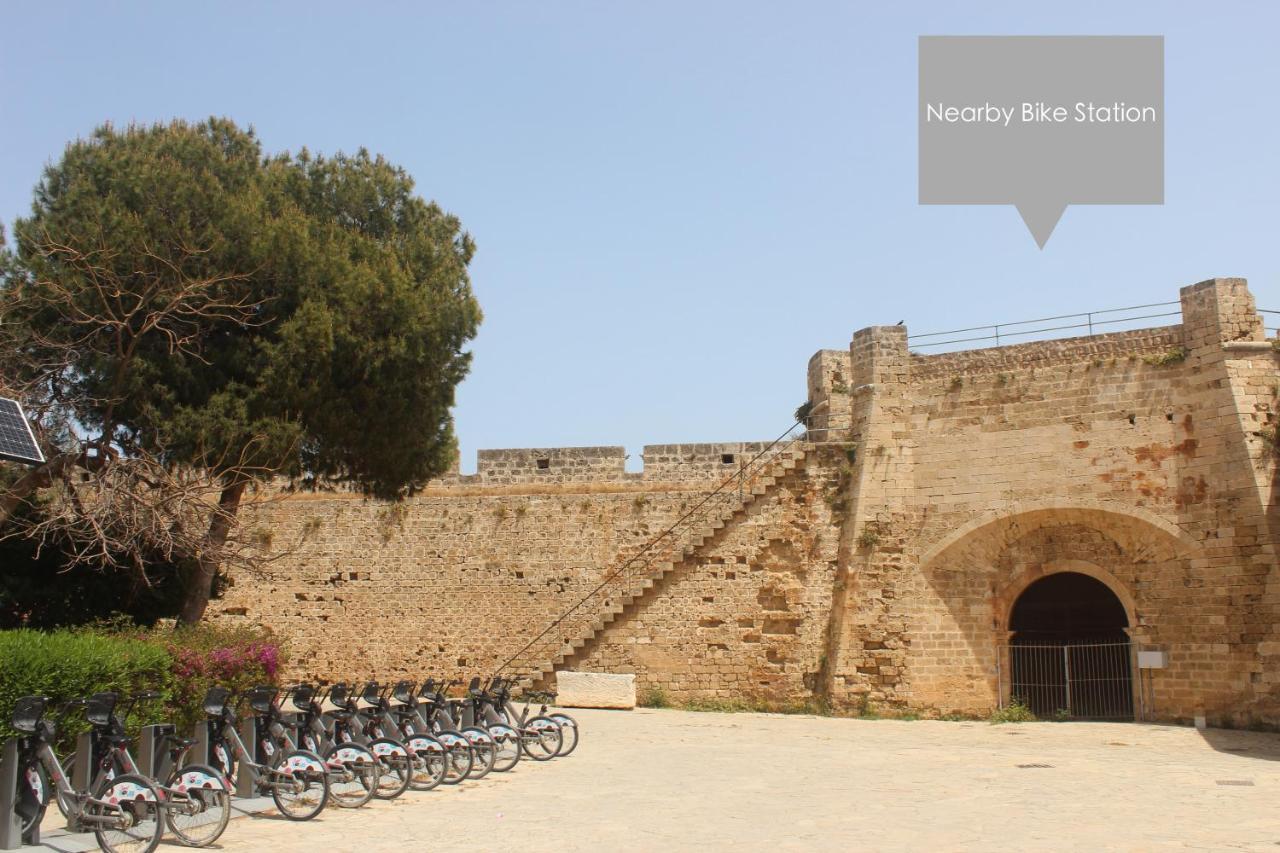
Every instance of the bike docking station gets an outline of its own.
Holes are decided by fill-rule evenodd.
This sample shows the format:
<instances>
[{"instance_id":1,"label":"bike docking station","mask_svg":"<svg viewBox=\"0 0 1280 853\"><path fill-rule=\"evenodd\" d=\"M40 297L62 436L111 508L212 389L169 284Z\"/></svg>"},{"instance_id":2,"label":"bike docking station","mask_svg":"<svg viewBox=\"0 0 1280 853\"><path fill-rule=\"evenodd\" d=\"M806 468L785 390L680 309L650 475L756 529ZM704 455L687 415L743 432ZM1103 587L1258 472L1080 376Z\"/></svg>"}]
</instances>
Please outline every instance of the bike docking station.
<instances>
[{"instance_id":1,"label":"bike docking station","mask_svg":"<svg viewBox=\"0 0 1280 853\"><path fill-rule=\"evenodd\" d=\"M96 766L93 745L93 732L89 730L80 733L77 737L70 783L76 791L88 791L93 781L93 771ZM75 833L89 831L81 822L77 815L72 814L67 817L66 827L68 832Z\"/></svg>"},{"instance_id":2,"label":"bike docking station","mask_svg":"<svg viewBox=\"0 0 1280 853\"><path fill-rule=\"evenodd\" d=\"M252 798L257 794L255 773L253 763L264 763L260 748L262 727L260 718L255 714L248 714L240 722L239 735L248 754L238 762L235 782L235 796L244 799Z\"/></svg>"},{"instance_id":3,"label":"bike docking station","mask_svg":"<svg viewBox=\"0 0 1280 853\"><path fill-rule=\"evenodd\" d=\"M171 751L165 748L165 743L176 734L176 726L167 723L146 725L141 728L138 740L137 772L150 779L166 780L173 768L173 759Z\"/></svg>"},{"instance_id":4,"label":"bike docking station","mask_svg":"<svg viewBox=\"0 0 1280 853\"><path fill-rule=\"evenodd\" d=\"M16 811L18 794L19 762L19 739L15 737L6 740L0 753L0 850L11 850L18 849L25 844L40 844L40 829L38 823L24 838L21 832L21 824Z\"/></svg>"}]
</instances>

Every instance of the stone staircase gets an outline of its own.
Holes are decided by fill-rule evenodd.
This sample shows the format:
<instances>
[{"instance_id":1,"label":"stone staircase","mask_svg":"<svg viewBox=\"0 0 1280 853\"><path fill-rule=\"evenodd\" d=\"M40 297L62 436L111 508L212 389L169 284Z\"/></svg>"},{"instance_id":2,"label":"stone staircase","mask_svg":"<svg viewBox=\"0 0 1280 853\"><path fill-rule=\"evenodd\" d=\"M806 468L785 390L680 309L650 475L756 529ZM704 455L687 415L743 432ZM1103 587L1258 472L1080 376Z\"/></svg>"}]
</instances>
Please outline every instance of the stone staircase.
<instances>
[{"instance_id":1,"label":"stone staircase","mask_svg":"<svg viewBox=\"0 0 1280 853\"><path fill-rule=\"evenodd\" d=\"M809 447L798 440L780 445L722 484L698 509L604 574L605 582L577 605L554 626L540 644L535 644L508 665L516 679L526 686L541 686L557 669L588 644L629 607L644 597L680 564L713 539L757 500L766 495L789 473L801 465Z\"/></svg>"}]
</instances>

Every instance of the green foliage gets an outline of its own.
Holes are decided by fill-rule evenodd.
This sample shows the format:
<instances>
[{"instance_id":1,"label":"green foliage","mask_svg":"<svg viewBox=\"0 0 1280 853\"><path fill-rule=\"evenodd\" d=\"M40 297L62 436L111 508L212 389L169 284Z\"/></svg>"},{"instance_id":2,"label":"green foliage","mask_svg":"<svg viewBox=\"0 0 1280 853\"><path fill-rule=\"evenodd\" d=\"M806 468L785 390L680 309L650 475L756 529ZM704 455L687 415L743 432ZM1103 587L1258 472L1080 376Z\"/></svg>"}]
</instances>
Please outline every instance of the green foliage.
<instances>
[{"instance_id":1,"label":"green foliage","mask_svg":"<svg viewBox=\"0 0 1280 853\"><path fill-rule=\"evenodd\" d=\"M1178 347L1163 353L1147 356L1142 360L1147 364L1159 367L1174 365L1183 362L1187 358L1188 354L1186 348Z\"/></svg>"},{"instance_id":2,"label":"green foliage","mask_svg":"<svg viewBox=\"0 0 1280 853\"><path fill-rule=\"evenodd\" d=\"M328 157L309 154L264 156L257 137L224 118L202 122L101 129L71 144L38 184L31 215L13 226L18 274L9 279L21 306L10 315L57 345L79 345L84 357L63 379L76 422L178 464L265 475L278 468L305 486L347 481L378 497L397 499L447 469L456 451L450 409L471 357L463 349L482 319L466 273L475 246L456 218L413 194L413 182L403 170L365 151ZM71 294L74 309L96 317L102 310L93 276L63 253L47 251L51 244L69 247L129 289L121 298L143 318L191 280L206 281L209 299L257 306L250 317L186 317L178 329L130 329L128 357L106 344L109 330L67 324L67 306L48 301L50 281ZM171 332L187 338L187 347L175 351Z\"/></svg>"},{"instance_id":3,"label":"green foliage","mask_svg":"<svg viewBox=\"0 0 1280 853\"><path fill-rule=\"evenodd\" d=\"M737 698L693 698L679 704L678 707L683 710L702 712L735 713L771 713L791 715L809 715L828 716L832 714L830 706L822 699L815 697L798 700L774 700L745 697Z\"/></svg>"},{"instance_id":4,"label":"green foliage","mask_svg":"<svg viewBox=\"0 0 1280 853\"><path fill-rule=\"evenodd\" d=\"M277 684L280 669L285 661L285 650L271 635L254 628L223 627L203 623L193 626L183 626L171 632L151 632L151 642L163 647L171 658L173 677L168 720L178 725L180 731L190 731L196 722L203 718L202 701L209 687L216 685L226 687L238 693L260 684Z\"/></svg>"},{"instance_id":5,"label":"green foliage","mask_svg":"<svg viewBox=\"0 0 1280 853\"><path fill-rule=\"evenodd\" d=\"M807 400L794 410L794 418L797 422L808 425L808 420L811 414L814 405L811 400Z\"/></svg>"},{"instance_id":6,"label":"green foliage","mask_svg":"<svg viewBox=\"0 0 1280 853\"><path fill-rule=\"evenodd\" d=\"M117 612L128 612L141 622L150 623L174 611L181 593L176 571L155 564L150 585L137 584L87 565L65 566L65 559L56 540L39 549L34 540L14 536L0 540L0 629L21 628L51 629L85 624ZM25 505L18 510L23 520L40 512L39 506Z\"/></svg>"},{"instance_id":7,"label":"green foliage","mask_svg":"<svg viewBox=\"0 0 1280 853\"><path fill-rule=\"evenodd\" d=\"M880 543L880 535L877 530L869 526L865 526L859 534L855 541L856 545L860 548L865 549L869 549L874 547Z\"/></svg>"},{"instance_id":8,"label":"green foliage","mask_svg":"<svg viewBox=\"0 0 1280 853\"><path fill-rule=\"evenodd\" d=\"M656 684L647 688L638 699L637 703L640 707L651 708L667 708L671 706L667 695L664 689Z\"/></svg>"},{"instance_id":9,"label":"green foliage","mask_svg":"<svg viewBox=\"0 0 1280 853\"><path fill-rule=\"evenodd\" d=\"M994 710L989 718L989 722L993 724L1033 722L1038 720L1027 704L1019 697L1014 697L1005 707Z\"/></svg>"},{"instance_id":10,"label":"green foliage","mask_svg":"<svg viewBox=\"0 0 1280 853\"><path fill-rule=\"evenodd\" d=\"M126 620L112 620L73 630L43 632L26 629L0 631L0 739L11 735L10 723L13 704L24 695L48 695L52 716L64 702L104 691L116 691L125 696L148 690L161 691L164 700L139 707L131 723L166 721L175 723L186 733L204 716L200 705L209 686L217 684L239 691L261 683L275 683L282 660L282 650L269 636L252 629L230 629L203 625L175 630L137 628ZM63 721L58 738L63 748L72 745L75 735L86 728L82 713L73 712Z\"/></svg>"},{"instance_id":11,"label":"green foliage","mask_svg":"<svg viewBox=\"0 0 1280 853\"><path fill-rule=\"evenodd\" d=\"M66 630L49 633L22 629L0 632L0 739L14 735L10 727L12 710L17 699L27 695L49 695L51 717L63 703L99 692L113 690L129 693L155 689L171 696L173 684L170 656L163 647L142 640ZM71 712L65 719L58 734L59 743L65 747L74 742L75 735L86 727L82 713Z\"/></svg>"}]
</instances>

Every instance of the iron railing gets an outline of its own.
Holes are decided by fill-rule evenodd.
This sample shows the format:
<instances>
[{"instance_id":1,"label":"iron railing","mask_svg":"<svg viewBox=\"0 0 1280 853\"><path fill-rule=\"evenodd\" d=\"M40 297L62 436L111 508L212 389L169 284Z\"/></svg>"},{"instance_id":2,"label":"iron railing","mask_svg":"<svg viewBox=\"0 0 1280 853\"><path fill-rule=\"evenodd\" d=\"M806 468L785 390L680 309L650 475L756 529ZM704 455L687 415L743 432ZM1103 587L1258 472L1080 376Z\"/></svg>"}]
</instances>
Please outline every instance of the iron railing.
<instances>
[{"instance_id":1,"label":"iron railing","mask_svg":"<svg viewBox=\"0 0 1280 853\"><path fill-rule=\"evenodd\" d=\"M1135 720L1135 666L1132 642L1096 643L1013 643L1000 646L997 667L1001 707L1012 701L1021 702L1040 719Z\"/></svg>"},{"instance_id":2,"label":"iron railing","mask_svg":"<svg viewBox=\"0 0 1280 853\"><path fill-rule=\"evenodd\" d=\"M1280 310L1276 310L1257 308L1258 314L1275 315L1280 315ZM1280 335L1280 327L1265 326L1264 322L1264 329L1269 333Z\"/></svg>"},{"instance_id":3,"label":"iron railing","mask_svg":"<svg viewBox=\"0 0 1280 853\"><path fill-rule=\"evenodd\" d=\"M716 522L724 522L742 507L745 497L763 477L777 472L776 465L804 441L803 423L798 421L777 437L767 443L714 488L704 494L672 524L633 551L620 556L616 566L605 570L601 579L590 591L569 606L496 669L494 674L526 678L537 675L539 670L575 650L570 644L591 634L604 609L619 604L626 595L637 597L643 591L642 582L647 579L656 580L662 573L663 564L679 563L691 539L698 533L706 533Z\"/></svg>"},{"instance_id":4,"label":"iron railing","mask_svg":"<svg viewBox=\"0 0 1280 853\"><path fill-rule=\"evenodd\" d=\"M1174 301L1062 315L938 332L909 335L907 340L912 348L929 347L984 341L994 341L997 346L1003 340L1065 330L1084 329L1087 335L1093 336L1098 328L1142 320L1180 316L1180 310L1138 314L1132 312L1180 306L1180 302ZM976 332L985 332L989 334L971 335ZM1115 313L1126 316L1115 317ZM1055 325L1044 326L1047 322Z\"/></svg>"}]
</instances>

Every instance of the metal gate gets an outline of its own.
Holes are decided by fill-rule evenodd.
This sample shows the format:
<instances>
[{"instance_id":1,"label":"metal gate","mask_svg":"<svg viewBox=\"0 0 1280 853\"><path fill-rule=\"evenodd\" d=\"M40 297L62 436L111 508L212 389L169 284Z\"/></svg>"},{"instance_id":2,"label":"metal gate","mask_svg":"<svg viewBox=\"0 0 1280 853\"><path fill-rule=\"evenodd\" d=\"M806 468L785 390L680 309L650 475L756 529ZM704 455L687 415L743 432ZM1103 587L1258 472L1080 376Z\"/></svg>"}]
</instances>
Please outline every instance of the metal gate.
<instances>
[{"instance_id":1,"label":"metal gate","mask_svg":"<svg viewBox=\"0 0 1280 853\"><path fill-rule=\"evenodd\" d=\"M1000 647L997 667L1001 708L1013 700L1019 700L1041 719L1135 720L1133 647L1131 643L1069 644L1034 644L1014 643Z\"/></svg>"}]
</instances>

